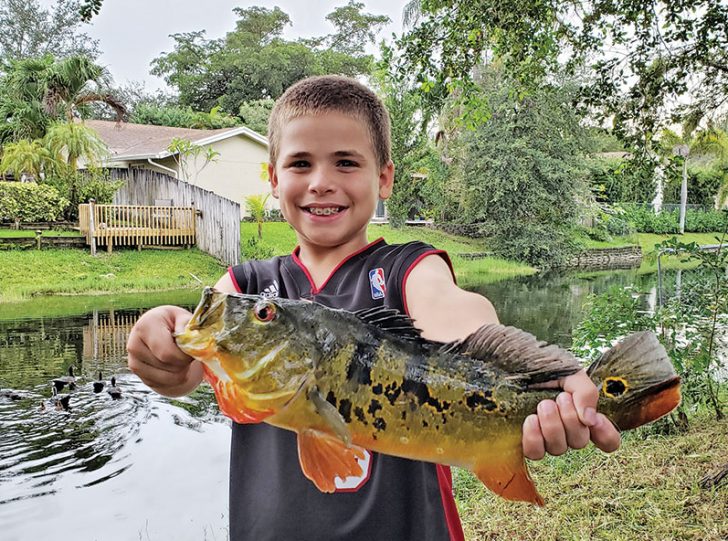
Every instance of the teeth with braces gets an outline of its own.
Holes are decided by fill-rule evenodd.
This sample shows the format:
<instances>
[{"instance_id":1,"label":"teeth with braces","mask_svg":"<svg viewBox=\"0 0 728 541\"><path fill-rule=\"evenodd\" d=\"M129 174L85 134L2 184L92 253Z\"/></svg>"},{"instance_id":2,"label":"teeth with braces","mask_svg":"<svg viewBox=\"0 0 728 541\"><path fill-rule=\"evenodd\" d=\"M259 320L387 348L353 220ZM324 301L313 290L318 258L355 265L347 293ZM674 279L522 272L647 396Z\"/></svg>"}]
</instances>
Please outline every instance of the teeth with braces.
<instances>
[{"instance_id":1,"label":"teeth with braces","mask_svg":"<svg viewBox=\"0 0 728 541\"><path fill-rule=\"evenodd\" d=\"M341 210L338 208L315 208L311 207L313 208L309 208L309 212L315 215L329 215L338 213Z\"/></svg>"}]
</instances>

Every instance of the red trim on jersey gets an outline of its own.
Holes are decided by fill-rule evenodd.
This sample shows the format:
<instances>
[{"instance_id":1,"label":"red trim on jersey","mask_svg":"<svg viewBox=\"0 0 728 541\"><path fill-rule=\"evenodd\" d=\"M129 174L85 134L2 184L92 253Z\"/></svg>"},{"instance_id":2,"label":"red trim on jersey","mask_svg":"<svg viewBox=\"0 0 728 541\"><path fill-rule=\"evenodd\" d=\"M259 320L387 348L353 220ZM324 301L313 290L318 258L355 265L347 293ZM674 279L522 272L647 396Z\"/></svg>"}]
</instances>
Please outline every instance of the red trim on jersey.
<instances>
[{"instance_id":1,"label":"red trim on jersey","mask_svg":"<svg viewBox=\"0 0 728 541\"><path fill-rule=\"evenodd\" d=\"M310 273L298 256L300 250L300 246L295 247L292 253L292 259L302 270L307 278L311 286L311 294L314 295L319 294L324 288L328 282L335 274L343 264L353 257L363 252L375 244L380 242L385 239L380 237L358 250L348 255L341 260L331 272L318 289Z\"/></svg>"},{"instance_id":2,"label":"red trim on jersey","mask_svg":"<svg viewBox=\"0 0 728 541\"><path fill-rule=\"evenodd\" d=\"M464 534L454 498L452 478L450 467L446 465L435 464L441 498L447 526L451 541L464 541ZM447 253L442 250L431 250L418 256L406 271L403 278L401 290L404 310L408 316L409 312L406 299L406 283L410 273L419 262L426 257L434 254L442 256L448 265L453 276L453 280L455 280L455 276L451 261Z\"/></svg>"},{"instance_id":3,"label":"red trim on jersey","mask_svg":"<svg viewBox=\"0 0 728 541\"><path fill-rule=\"evenodd\" d=\"M402 283L402 294L403 306L407 315L409 315L409 311L407 303L406 292L406 283L410 273L421 260L431 255L441 255L450 269L454 281L456 281L452 264L448 255L444 250L435 250L433 249L418 256L405 272Z\"/></svg>"},{"instance_id":4,"label":"red trim on jersey","mask_svg":"<svg viewBox=\"0 0 728 541\"><path fill-rule=\"evenodd\" d=\"M451 541L464 541L464 534L458 512L454 497L451 470L449 466L436 464L437 477L441 495L444 512Z\"/></svg>"},{"instance_id":5,"label":"red trim on jersey","mask_svg":"<svg viewBox=\"0 0 728 541\"><path fill-rule=\"evenodd\" d=\"M237 292L239 293L243 293L235 277L232 267L228 267L227 271Z\"/></svg>"}]
</instances>

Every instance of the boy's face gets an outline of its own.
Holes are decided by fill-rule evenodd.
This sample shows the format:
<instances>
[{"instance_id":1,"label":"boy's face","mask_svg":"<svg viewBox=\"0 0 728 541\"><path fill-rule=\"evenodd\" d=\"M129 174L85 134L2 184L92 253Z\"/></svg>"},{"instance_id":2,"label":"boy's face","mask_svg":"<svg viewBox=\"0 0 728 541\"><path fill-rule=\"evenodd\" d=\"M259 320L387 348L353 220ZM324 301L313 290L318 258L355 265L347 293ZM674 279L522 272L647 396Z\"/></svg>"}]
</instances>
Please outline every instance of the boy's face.
<instances>
[{"instance_id":1,"label":"boy's face","mask_svg":"<svg viewBox=\"0 0 728 541\"><path fill-rule=\"evenodd\" d=\"M281 210L287 222L295 229L302 248L344 248L355 250L367 244L366 229L375 209L378 198L385 199L391 195L394 169L391 162L382 168L378 165L369 133L364 122L352 116L337 112L327 112L315 115L296 118L284 125L281 134L277 163L268 166L273 196L279 199Z\"/></svg>"}]
</instances>

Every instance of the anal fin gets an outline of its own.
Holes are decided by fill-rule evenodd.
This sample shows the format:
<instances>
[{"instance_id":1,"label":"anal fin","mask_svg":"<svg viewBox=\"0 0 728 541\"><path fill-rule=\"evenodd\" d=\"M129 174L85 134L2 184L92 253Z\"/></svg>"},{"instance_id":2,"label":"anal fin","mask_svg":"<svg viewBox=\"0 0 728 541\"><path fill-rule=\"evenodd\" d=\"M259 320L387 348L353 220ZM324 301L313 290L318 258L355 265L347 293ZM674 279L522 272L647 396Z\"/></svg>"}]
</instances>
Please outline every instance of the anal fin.
<instances>
[{"instance_id":1,"label":"anal fin","mask_svg":"<svg viewBox=\"0 0 728 541\"><path fill-rule=\"evenodd\" d=\"M544 501L538 492L529 474L527 466L521 452L508 454L505 460L499 459L491 460L487 463L477 464L474 471L477 477L494 493L508 500L528 502L540 506L544 506Z\"/></svg>"},{"instance_id":2,"label":"anal fin","mask_svg":"<svg viewBox=\"0 0 728 541\"><path fill-rule=\"evenodd\" d=\"M340 438L317 430L309 429L298 433L298 451L301 467L305 476L313 482L320 491L332 494L336 488L335 481L337 477L344 479L350 476L361 476L363 472L358 460L365 458L364 450L359 447L345 445Z\"/></svg>"}]
</instances>

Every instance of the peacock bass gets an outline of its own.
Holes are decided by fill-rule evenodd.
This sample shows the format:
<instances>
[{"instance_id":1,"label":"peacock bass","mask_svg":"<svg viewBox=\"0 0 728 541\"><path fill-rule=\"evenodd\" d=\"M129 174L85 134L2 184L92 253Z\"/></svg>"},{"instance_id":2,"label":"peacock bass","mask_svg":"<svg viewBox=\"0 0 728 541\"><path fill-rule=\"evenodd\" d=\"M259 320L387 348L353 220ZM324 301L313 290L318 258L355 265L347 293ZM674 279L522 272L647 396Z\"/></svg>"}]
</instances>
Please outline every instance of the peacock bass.
<instances>
[{"instance_id":1,"label":"peacock bass","mask_svg":"<svg viewBox=\"0 0 728 541\"><path fill-rule=\"evenodd\" d=\"M323 492L334 492L336 479L360 475L364 449L412 459L453 465L471 470L491 490L504 498L544 505L530 477L522 454L521 425L541 400L556 397L557 389L545 389L540 384L573 374L582 368L570 353L554 345L548 345L522 330L495 324L485 325L465 339L446 344L424 340L409 318L391 309L376 308L355 312L331 309L316 303L219 292L208 287L185 330L175 336L178 345L185 353L201 361L222 412L240 424L264 422L296 432L302 472ZM646 332L631 335L588 367L588 374L601 391L598 407L621 431L648 423L670 412L680 402L680 382L664 349L653 334Z\"/></svg>"}]
</instances>

